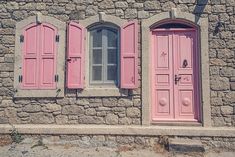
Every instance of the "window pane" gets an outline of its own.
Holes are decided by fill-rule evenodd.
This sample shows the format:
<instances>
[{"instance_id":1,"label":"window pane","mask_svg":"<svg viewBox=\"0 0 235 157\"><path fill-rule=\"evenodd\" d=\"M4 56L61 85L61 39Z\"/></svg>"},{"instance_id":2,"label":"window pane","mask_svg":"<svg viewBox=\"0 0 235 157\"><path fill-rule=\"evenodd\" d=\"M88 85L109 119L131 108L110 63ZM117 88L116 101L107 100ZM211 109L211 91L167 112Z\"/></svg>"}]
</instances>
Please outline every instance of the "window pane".
<instances>
[{"instance_id":1,"label":"window pane","mask_svg":"<svg viewBox=\"0 0 235 157\"><path fill-rule=\"evenodd\" d=\"M118 50L114 49L108 49L108 64L116 64L117 60L117 55L116 51Z\"/></svg>"},{"instance_id":2,"label":"window pane","mask_svg":"<svg viewBox=\"0 0 235 157\"><path fill-rule=\"evenodd\" d=\"M117 34L114 32L110 30L107 30L108 42L108 47L117 47Z\"/></svg>"},{"instance_id":3,"label":"window pane","mask_svg":"<svg viewBox=\"0 0 235 157\"><path fill-rule=\"evenodd\" d=\"M92 44L93 42L93 47L102 47L102 29L97 29L92 32L93 39Z\"/></svg>"},{"instance_id":4,"label":"window pane","mask_svg":"<svg viewBox=\"0 0 235 157\"><path fill-rule=\"evenodd\" d=\"M107 80L116 80L116 79L117 73L116 75L117 71L116 73L117 69L116 71L116 66L108 66L108 69L107 74L108 72L107 76Z\"/></svg>"},{"instance_id":5,"label":"window pane","mask_svg":"<svg viewBox=\"0 0 235 157\"><path fill-rule=\"evenodd\" d=\"M92 80L95 81L101 81L102 79L102 66L93 66L92 73Z\"/></svg>"},{"instance_id":6,"label":"window pane","mask_svg":"<svg viewBox=\"0 0 235 157\"><path fill-rule=\"evenodd\" d=\"M93 63L91 64L102 64L102 49L93 49Z\"/></svg>"}]
</instances>

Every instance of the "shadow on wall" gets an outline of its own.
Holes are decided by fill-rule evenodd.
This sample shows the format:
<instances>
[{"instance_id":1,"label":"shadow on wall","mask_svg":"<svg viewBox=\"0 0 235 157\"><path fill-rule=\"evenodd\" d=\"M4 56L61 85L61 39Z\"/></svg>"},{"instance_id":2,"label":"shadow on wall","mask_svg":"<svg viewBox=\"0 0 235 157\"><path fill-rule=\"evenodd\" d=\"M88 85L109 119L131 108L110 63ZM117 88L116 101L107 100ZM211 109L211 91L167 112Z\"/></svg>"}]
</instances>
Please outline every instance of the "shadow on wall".
<instances>
[{"instance_id":1,"label":"shadow on wall","mask_svg":"<svg viewBox=\"0 0 235 157\"><path fill-rule=\"evenodd\" d=\"M204 12L203 11L205 8L208 2L208 0L197 0L195 8L193 12L199 15L195 16L196 20L195 18L196 24L198 22L200 17L202 16L200 15Z\"/></svg>"}]
</instances>

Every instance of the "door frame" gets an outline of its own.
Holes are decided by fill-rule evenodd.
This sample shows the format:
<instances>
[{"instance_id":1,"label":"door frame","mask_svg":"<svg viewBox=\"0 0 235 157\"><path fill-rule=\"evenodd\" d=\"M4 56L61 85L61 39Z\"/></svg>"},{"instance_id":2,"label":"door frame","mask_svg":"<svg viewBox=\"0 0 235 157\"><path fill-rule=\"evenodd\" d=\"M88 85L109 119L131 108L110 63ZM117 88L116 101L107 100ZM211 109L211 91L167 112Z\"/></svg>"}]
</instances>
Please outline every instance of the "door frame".
<instances>
[{"instance_id":1,"label":"door frame","mask_svg":"<svg viewBox=\"0 0 235 157\"><path fill-rule=\"evenodd\" d=\"M199 53L198 48L198 28L188 24L179 20L172 20L170 21L163 21L159 23L154 27L156 27L163 24L178 23L186 25L191 27L193 28L168 28L170 29L162 28L152 29L151 32L151 42L152 46L151 57L151 71L150 75L151 81L151 96L152 94L151 102L151 123L155 123L170 122L193 122L200 123L201 121L200 117L201 117L201 104L200 102L201 94L200 90L201 86L199 79L200 77L200 67L199 69L200 63L200 55L196 56ZM193 46L193 50L195 54L193 54L193 73L197 73L194 76L194 83L193 85L194 89L194 93L199 93L196 97L194 101L195 105L194 104L195 116L195 120L191 120L167 119L157 119L154 115L154 109L157 109L154 107L154 103L152 100L156 100L154 98L155 90L154 86L155 82L154 75L155 77L154 67L155 63L154 56L154 52L156 52L156 46L154 46L155 42L155 36L156 36L158 32L168 32L173 34L172 37L172 43L173 45L174 32L186 32L189 31L194 31L195 44ZM174 105L173 106L174 109L173 114L175 118L175 107L177 107L173 104L170 104L170 106ZM175 61L174 56L172 56L172 61ZM173 96L173 101L172 103L174 102L174 98Z\"/></svg>"},{"instance_id":2,"label":"door frame","mask_svg":"<svg viewBox=\"0 0 235 157\"><path fill-rule=\"evenodd\" d=\"M201 103L200 101L201 107L201 117L200 121L204 127L211 127L211 114L210 95L210 91L209 68L209 64L208 45L209 47L208 38L208 17L200 17L190 13L182 12L176 8L168 12L163 12L142 20L141 27L141 34L142 40L141 38L142 43L141 68L142 68L141 72L143 77L141 79L142 87L141 85L142 105L142 125L151 125L151 84L150 85L151 79L151 75L150 77L151 71L151 49L152 51L151 42L151 29L159 23L163 21L168 21L177 20L194 25L198 28L198 51L200 54L200 63L199 61L200 67L199 66L200 73L200 77L199 81L201 82Z\"/></svg>"}]
</instances>

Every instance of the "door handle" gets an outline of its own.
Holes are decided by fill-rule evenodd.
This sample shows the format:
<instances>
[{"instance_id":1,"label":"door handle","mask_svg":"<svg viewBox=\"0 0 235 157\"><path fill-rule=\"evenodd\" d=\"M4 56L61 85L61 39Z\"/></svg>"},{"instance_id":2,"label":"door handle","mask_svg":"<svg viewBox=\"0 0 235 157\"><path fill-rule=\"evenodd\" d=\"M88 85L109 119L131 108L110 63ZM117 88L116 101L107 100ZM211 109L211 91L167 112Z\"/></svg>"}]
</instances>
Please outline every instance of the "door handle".
<instances>
[{"instance_id":1,"label":"door handle","mask_svg":"<svg viewBox=\"0 0 235 157\"><path fill-rule=\"evenodd\" d=\"M177 82L179 82L181 78L180 76L175 75L175 79L173 80L175 80L175 84L177 84Z\"/></svg>"},{"instance_id":2,"label":"door handle","mask_svg":"<svg viewBox=\"0 0 235 157\"><path fill-rule=\"evenodd\" d=\"M67 61L70 62L71 60L71 58L68 58Z\"/></svg>"}]
</instances>

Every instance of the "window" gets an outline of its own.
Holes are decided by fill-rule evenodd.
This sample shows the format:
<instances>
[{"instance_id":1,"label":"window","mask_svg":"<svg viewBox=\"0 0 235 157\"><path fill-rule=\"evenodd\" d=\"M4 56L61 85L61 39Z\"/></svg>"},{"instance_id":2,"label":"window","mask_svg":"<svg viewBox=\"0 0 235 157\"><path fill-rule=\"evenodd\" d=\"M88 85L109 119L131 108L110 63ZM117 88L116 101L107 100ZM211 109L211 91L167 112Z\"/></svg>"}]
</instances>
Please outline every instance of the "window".
<instances>
[{"instance_id":1,"label":"window","mask_svg":"<svg viewBox=\"0 0 235 157\"><path fill-rule=\"evenodd\" d=\"M91 85L102 84L113 84L117 85L118 81L118 55L119 51L118 40L118 32L116 29L105 27L97 27L99 28L95 28L90 31L90 79L90 83Z\"/></svg>"}]
</instances>

